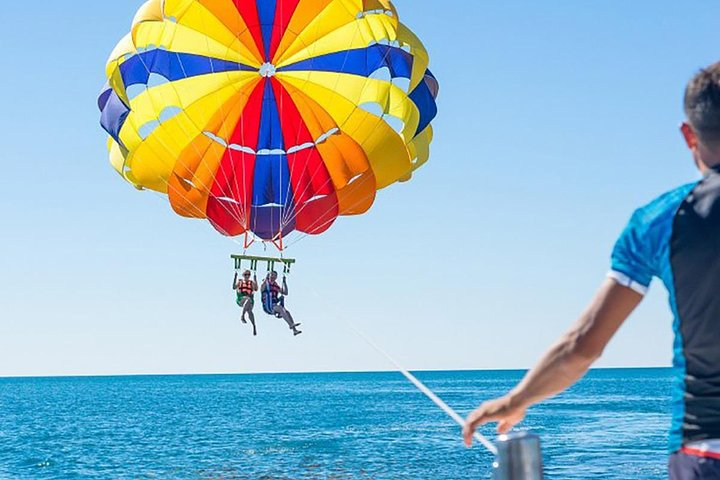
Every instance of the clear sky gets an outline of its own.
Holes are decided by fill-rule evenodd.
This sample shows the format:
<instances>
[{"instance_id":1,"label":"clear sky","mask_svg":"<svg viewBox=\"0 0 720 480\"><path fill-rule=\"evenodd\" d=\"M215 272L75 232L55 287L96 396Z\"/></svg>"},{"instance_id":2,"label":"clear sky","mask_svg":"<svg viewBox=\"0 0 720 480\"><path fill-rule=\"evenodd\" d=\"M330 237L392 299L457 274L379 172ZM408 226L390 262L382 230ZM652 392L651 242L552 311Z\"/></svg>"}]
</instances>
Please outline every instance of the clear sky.
<instances>
[{"instance_id":1,"label":"clear sky","mask_svg":"<svg viewBox=\"0 0 720 480\"><path fill-rule=\"evenodd\" d=\"M77 1L7 2L0 17L0 142L2 230L0 242L0 375L232 372L387 369L387 363L346 328L348 318L412 369L527 368L580 312L606 273L611 246L635 207L666 190L698 177L676 127L682 119L681 100L684 84L697 69L720 58L717 34L720 3L713 1L638 0L633 2L396 0L401 17L426 43L441 90L431 160L409 183L382 190L373 209L363 217L341 218L327 234L302 240L288 254L300 259L290 281L288 304L305 331L295 339L281 322L258 313L260 336L255 339L239 321L231 287L233 269L228 257L238 246L217 234L206 222L177 218L163 198L131 188L109 167L95 99L103 83L104 61L117 40L127 32L140 0ZM671 321L662 284L655 282L650 295L620 332L600 364L606 366L668 366L671 356Z\"/></svg>"}]
</instances>

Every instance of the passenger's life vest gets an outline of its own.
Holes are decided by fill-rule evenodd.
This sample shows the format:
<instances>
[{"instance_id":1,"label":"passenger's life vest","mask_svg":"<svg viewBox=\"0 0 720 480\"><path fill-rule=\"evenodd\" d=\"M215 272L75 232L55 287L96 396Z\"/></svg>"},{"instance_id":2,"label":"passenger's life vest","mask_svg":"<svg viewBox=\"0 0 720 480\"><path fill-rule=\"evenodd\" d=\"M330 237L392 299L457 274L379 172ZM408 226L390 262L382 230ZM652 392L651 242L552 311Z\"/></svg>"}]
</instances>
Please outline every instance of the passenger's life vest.
<instances>
[{"instance_id":1,"label":"passenger's life vest","mask_svg":"<svg viewBox=\"0 0 720 480\"><path fill-rule=\"evenodd\" d=\"M262 290L262 300L263 310L267 313L272 315L280 316L275 313L273 307L278 304L283 304L279 296L281 288L277 283L268 283L266 282L265 286Z\"/></svg>"},{"instance_id":2,"label":"passenger's life vest","mask_svg":"<svg viewBox=\"0 0 720 480\"><path fill-rule=\"evenodd\" d=\"M253 286L253 281L251 280L241 280L238 285L237 289L240 294L247 295L252 295L254 291Z\"/></svg>"},{"instance_id":3,"label":"passenger's life vest","mask_svg":"<svg viewBox=\"0 0 720 480\"><path fill-rule=\"evenodd\" d=\"M279 295L281 289L279 285L277 283L273 282L268 285L268 289L270 290L271 296L273 303L277 303Z\"/></svg>"}]
</instances>

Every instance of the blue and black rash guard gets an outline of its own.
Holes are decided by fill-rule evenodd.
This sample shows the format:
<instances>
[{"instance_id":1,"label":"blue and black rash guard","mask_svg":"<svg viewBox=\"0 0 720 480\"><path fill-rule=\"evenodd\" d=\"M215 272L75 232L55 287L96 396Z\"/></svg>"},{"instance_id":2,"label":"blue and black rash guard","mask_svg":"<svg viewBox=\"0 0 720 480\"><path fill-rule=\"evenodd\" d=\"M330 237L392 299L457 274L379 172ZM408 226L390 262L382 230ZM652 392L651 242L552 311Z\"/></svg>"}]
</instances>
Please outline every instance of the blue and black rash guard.
<instances>
[{"instance_id":1,"label":"blue and black rash guard","mask_svg":"<svg viewBox=\"0 0 720 480\"><path fill-rule=\"evenodd\" d=\"M720 439L720 173L711 170L698 182L682 186L663 195L636 211L614 247L610 275L620 283L644 294L650 284L652 276L660 278L666 286L673 315L674 345L673 364L676 374L673 390L673 405L670 450L676 452L683 444L709 439Z\"/></svg>"}]
</instances>

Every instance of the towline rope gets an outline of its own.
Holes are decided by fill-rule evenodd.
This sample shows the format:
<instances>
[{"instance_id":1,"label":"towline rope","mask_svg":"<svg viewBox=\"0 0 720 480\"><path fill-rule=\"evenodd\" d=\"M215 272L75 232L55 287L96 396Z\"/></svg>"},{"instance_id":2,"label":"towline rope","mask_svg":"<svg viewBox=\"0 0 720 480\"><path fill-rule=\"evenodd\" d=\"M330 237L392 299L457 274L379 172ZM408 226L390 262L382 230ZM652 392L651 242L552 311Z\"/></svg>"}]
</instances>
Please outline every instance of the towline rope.
<instances>
[{"instance_id":1,"label":"towline rope","mask_svg":"<svg viewBox=\"0 0 720 480\"><path fill-rule=\"evenodd\" d=\"M378 345L374 341L347 318L341 317L347 324L350 330L362 339L377 352L387 359L395 368L421 392L460 426L463 427L465 423L464 419L429 388ZM481 444L494 455L498 454L497 447L484 436L477 431L473 433L473 438ZM330 302L313 288L314 294L327 303Z\"/></svg>"}]
</instances>

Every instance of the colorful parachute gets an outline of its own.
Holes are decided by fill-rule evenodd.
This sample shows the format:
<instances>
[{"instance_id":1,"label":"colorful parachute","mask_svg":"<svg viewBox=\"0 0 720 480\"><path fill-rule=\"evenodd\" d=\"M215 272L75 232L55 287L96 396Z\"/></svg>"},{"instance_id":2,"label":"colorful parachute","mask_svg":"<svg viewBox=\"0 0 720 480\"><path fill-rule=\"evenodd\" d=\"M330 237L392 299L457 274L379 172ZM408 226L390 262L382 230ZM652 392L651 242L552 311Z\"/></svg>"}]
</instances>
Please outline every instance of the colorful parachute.
<instances>
[{"instance_id":1,"label":"colorful parachute","mask_svg":"<svg viewBox=\"0 0 720 480\"><path fill-rule=\"evenodd\" d=\"M175 212L186 217L207 218L219 232L231 236L245 234L276 242L295 230L309 234L323 233L339 215L361 214L373 204L376 190L405 179L428 158L438 85L428 68L428 54L416 36L402 23L389 0L150 0L139 9L130 32L115 48L106 67L108 82L98 99L102 126L109 134L110 163L134 187L166 193Z\"/></svg>"}]
</instances>

